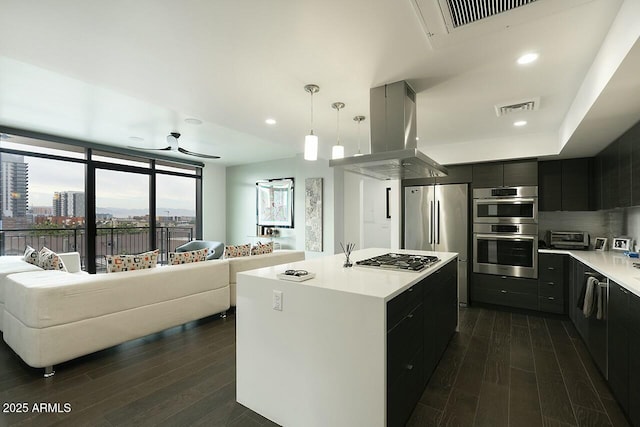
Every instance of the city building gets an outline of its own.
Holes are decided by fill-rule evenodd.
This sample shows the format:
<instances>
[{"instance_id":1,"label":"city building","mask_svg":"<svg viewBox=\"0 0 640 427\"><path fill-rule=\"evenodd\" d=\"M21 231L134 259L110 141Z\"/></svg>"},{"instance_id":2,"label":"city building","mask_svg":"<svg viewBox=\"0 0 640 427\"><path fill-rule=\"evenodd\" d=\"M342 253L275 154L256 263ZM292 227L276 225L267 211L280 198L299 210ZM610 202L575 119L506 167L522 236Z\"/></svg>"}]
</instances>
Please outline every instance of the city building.
<instances>
[{"instance_id":1,"label":"city building","mask_svg":"<svg viewBox=\"0 0 640 427\"><path fill-rule=\"evenodd\" d=\"M85 197L84 192L72 191L54 192L52 207L53 205L53 216L68 217L85 217Z\"/></svg>"},{"instance_id":2,"label":"city building","mask_svg":"<svg viewBox=\"0 0 640 427\"><path fill-rule=\"evenodd\" d=\"M10 217L17 218L26 216L28 205L28 166L24 160L24 156L4 153L0 156L2 164L0 179L0 186L1 196L0 200L1 206L2 218L6 218Z\"/></svg>"}]
</instances>

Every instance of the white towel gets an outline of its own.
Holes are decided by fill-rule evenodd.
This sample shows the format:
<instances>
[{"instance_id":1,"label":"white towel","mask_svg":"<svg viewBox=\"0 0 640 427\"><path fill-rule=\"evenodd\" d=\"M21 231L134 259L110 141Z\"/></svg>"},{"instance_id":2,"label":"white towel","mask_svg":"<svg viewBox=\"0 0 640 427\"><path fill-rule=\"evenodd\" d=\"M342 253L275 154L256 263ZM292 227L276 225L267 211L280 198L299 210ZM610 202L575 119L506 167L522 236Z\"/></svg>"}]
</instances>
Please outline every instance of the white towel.
<instances>
[{"instance_id":1,"label":"white towel","mask_svg":"<svg viewBox=\"0 0 640 427\"><path fill-rule=\"evenodd\" d=\"M598 279L594 277L588 277L586 285L586 290L583 308L583 313L585 317L589 317L593 313L594 307L594 298L598 299L597 298L597 293Z\"/></svg>"}]
</instances>

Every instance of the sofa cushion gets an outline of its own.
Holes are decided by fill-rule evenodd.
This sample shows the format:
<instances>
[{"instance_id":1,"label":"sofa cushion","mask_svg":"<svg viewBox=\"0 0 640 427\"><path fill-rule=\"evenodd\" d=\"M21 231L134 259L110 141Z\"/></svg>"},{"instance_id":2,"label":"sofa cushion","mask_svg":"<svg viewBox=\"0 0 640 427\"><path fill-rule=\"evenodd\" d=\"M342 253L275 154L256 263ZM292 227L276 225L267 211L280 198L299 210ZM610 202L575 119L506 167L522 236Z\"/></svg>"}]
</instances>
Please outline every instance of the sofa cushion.
<instances>
[{"instance_id":1,"label":"sofa cushion","mask_svg":"<svg viewBox=\"0 0 640 427\"><path fill-rule=\"evenodd\" d=\"M190 263L195 262L201 262L206 260L209 250L207 247L202 249L184 252L169 252L169 265L173 265Z\"/></svg>"},{"instance_id":2,"label":"sofa cushion","mask_svg":"<svg viewBox=\"0 0 640 427\"><path fill-rule=\"evenodd\" d=\"M74 274L57 271L44 271L12 274L6 281L6 310L26 326L32 328L44 328L93 318L175 299L208 291L227 287L229 282L229 270L227 261L215 260L211 261L124 272L119 274Z\"/></svg>"},{"instance_id":3,"label":"sofa cushion","mask_svg":"<svg viewBox=\"0 0 640 427\"><path fill-rule=\"evenodd\" d=\"M250 256L251 244L245 244L243 245L229 246L225 246L224 258L232 258Z\"/></svg>"},{"instance_id":4,"label":"sofa cushion","mask_svg":"<svg viewBox=\"0 0 640 427\"><path fill-rule=\"evenodd\" d=\"M153 250L155 251L150 251L136 255L106 255L107 265L107 273L128 271L154 268L156 267L159 254L159 250Z\"/></svg>"},{"instance_id":5,"label":"sofa cushion","mask_svg":"<svg viewBox=\"0 0 640 427\"><path fill-rule=\"evenodd\" d=\"M258 242L258 244L252 247L251 250L251 254L252 256L257 255L261 255L271 253L273 252L273 242L269 242L265 244Z\"/></svg>"},{"instance_id":6,"label":"sofa cushion","mask_svg":"<svg viewBox=\"0 0 640 427\"><path fill-rule=\"evenodd\" d=\"M25 250L23 258L27 263L38 266L39 262L39 253L32 247L28 245L27 246Z\"/></svg>"},{"instance_id":7,"label":"sofa cushion","mask_svg":"<svg viewBox=\"0 0 640 427\"><path fill-rule=\"evenodd\" d=\"M45 270L57 270L66 272L67 270L61 258L54 252L46 247L43 247L39 253L39 257L38 266Z\"/></svg>"}]
</instances>

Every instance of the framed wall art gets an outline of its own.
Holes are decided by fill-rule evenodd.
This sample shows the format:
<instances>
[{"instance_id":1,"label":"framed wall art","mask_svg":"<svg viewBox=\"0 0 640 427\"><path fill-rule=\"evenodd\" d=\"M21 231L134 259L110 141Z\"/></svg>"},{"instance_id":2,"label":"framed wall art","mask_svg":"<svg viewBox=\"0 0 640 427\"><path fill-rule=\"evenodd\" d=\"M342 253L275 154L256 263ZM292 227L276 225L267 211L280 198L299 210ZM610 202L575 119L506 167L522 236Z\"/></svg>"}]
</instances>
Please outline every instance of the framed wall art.
<instances>
[{"instance_id":1,"label":"framed wall art","mask_svg":"<svg viewBox=\"0 0 640 427\"><path fill-rule=\"evenodd\" d=\"M294 228L294 178L282 178L278 179L263 180L256 182L256 195L257 225L269 227Z\"/></svg>"}]
</instances>

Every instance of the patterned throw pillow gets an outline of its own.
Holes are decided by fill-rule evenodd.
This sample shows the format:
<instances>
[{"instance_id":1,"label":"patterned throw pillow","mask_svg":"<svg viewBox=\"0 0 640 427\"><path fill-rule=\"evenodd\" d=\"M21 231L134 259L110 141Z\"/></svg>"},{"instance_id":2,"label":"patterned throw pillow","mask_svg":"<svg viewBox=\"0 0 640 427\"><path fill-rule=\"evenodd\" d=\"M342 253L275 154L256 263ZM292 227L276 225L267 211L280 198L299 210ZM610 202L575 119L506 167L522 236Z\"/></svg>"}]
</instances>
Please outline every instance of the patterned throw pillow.
<instances>
[{"instance_id":1,"label":"patterned throw pillow","mask_svg":"<svg viewBox=\"0 0 640 427\"><path fill-rule=\"evenodd\" d=\"M235 257L250 256L251 244L244 244L246 245L229 246L225 246L224 258L233 258Z\"/></svg>"},{"instance_id":2,"label":"patterned throw pillow","mask_svg":"<svg viewBox=\"0 0 640 427\"><path fill-rule=\"evenodd\" d=\"M45 270L54 270L67 271L67 270L61 258L57 254L46 247L43 247L39 253L39 257L38 266Z\"/></svg>"},{"instance_id":3,"label":"patterned throw pillow","mask_svg":"<svg viewBox=\"0 0 640 427\"><path fill-rule=\"evenodd\" d=\"M203 249L191 251L183 252L169 252L169 265L186 264L186 263L199 262L205 261L209 251L208 247Z\"/></svg>"},{"instance_id":4,"label":"patterned throw pillow","mask_svg":"<svg viewBox=\"0 0 640 427\"><path fill-rule=\"evenodd\" d=\"M154 268L156 267L159 254L159 250L153 250L155 251L150 251L137 255L106 255L107 263L107 273L127 271Z\"/></svg>"},{"instance_id":5,"label":"patterned throw pillow","mask_svg":"<svg viewBox=\"0 0 640 427\"><path fill-rule=\"evenodd\" d=\"M257 245L252 247L251 250L251 255L259 255L271 253L273 252L273 242L269 242L265 244L258 242L258 244Z\"/></svg>"},{"instance_id":6,"label":"patterned throw pillow","mask_svg":"<svg viewBox=\"0 0 640 427\"><path fill-rule=\"evenodd\" d=\"M27 246L25 250L23 259L28 263L38 266L39 266L39 253L32 247L28 245Z\"/></svg>"}]
</instances>

